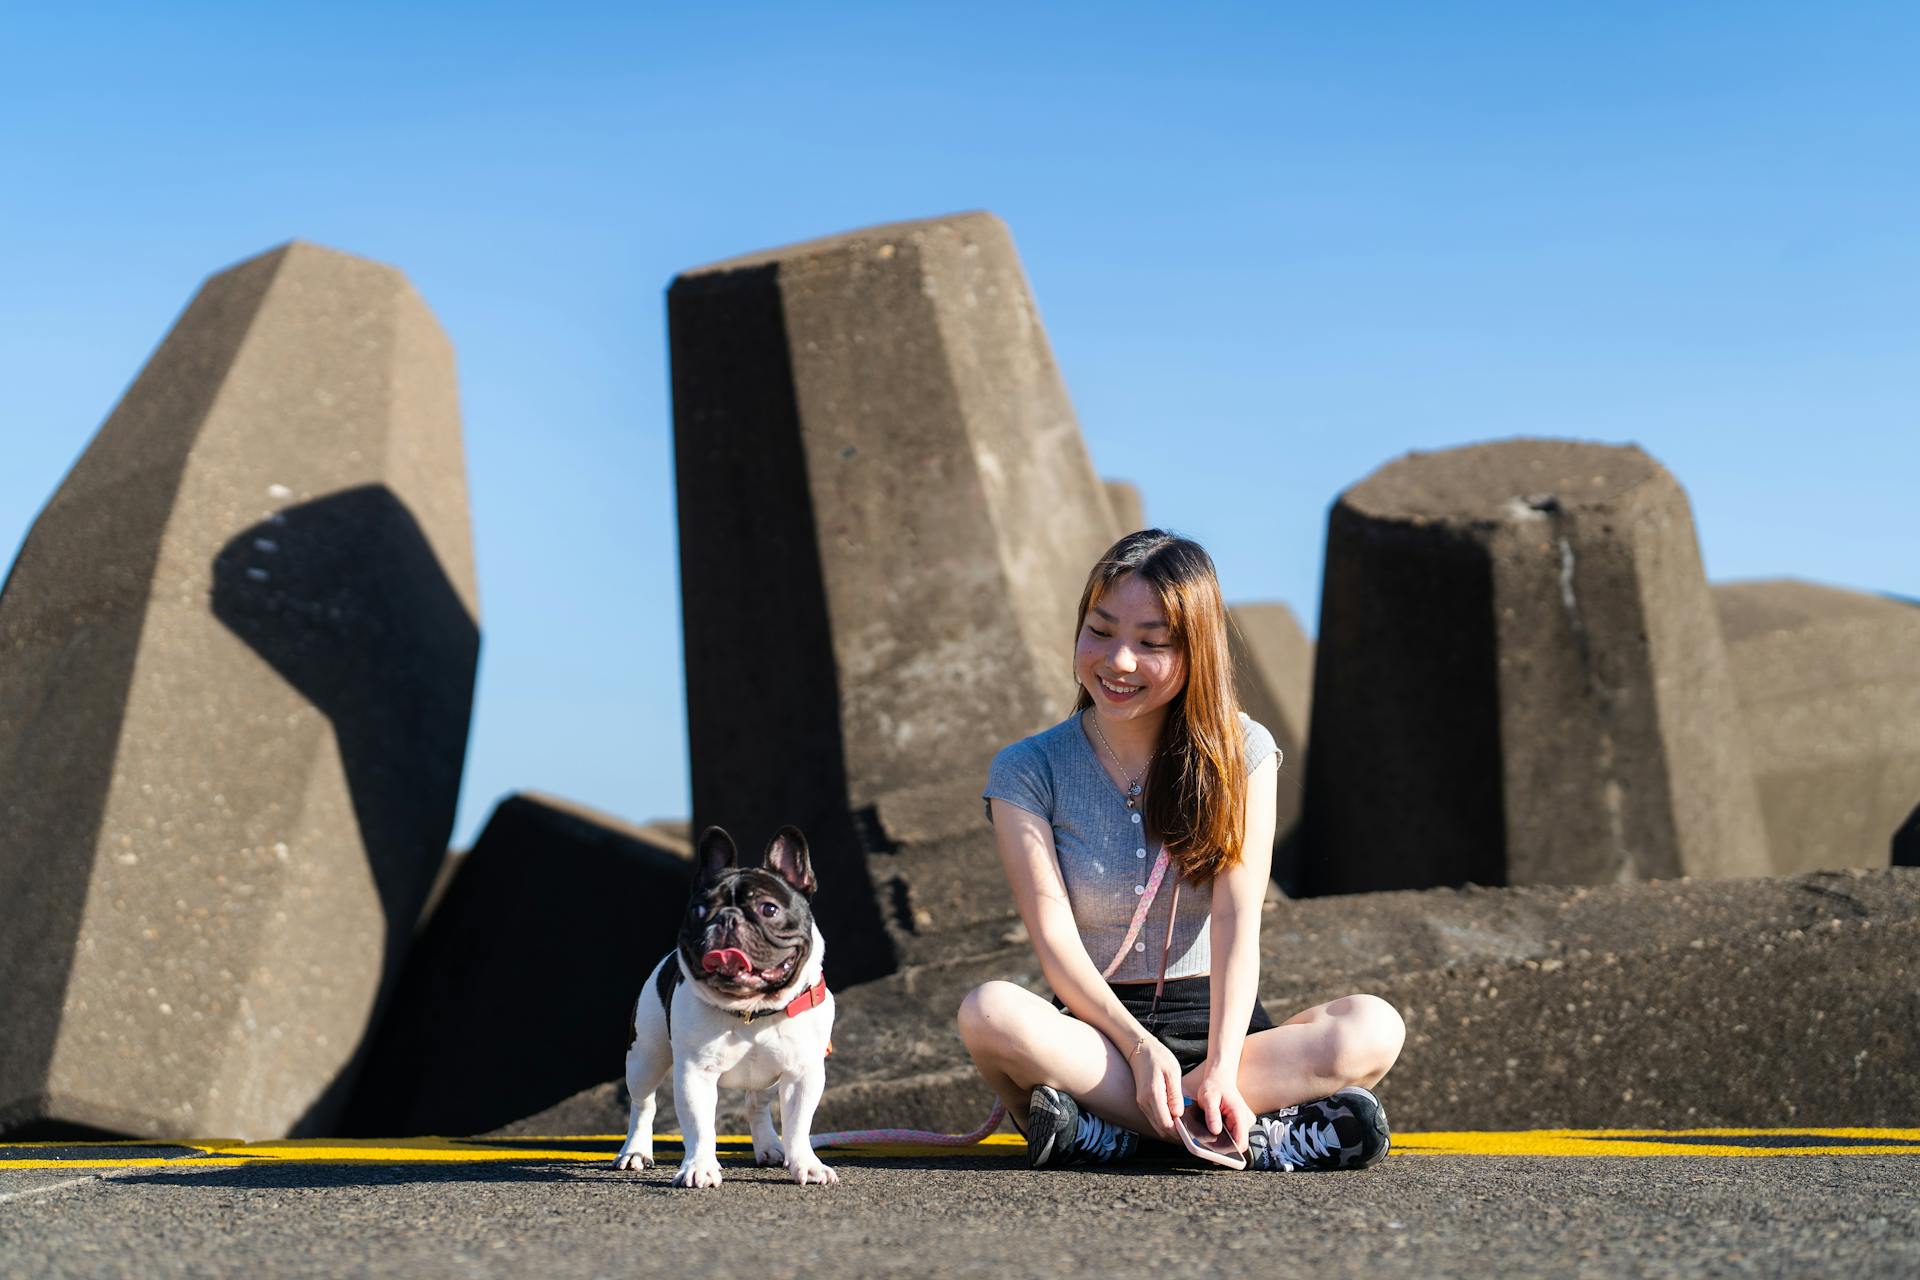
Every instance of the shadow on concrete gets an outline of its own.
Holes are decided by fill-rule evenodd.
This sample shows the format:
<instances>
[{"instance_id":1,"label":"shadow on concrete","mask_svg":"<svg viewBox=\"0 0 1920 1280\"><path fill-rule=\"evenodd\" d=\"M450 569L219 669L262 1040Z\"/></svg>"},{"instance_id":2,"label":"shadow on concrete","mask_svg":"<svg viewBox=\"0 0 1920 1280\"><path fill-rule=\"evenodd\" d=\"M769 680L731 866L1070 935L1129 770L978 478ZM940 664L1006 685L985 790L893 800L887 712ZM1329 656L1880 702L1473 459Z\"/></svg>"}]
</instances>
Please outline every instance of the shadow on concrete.
<instances>
[{"instance_id":1,"label":"shadow on concrete","mask_svg":"<svg viewBox=\"0 0 1920 1280\"><path fill-rule=\"evenodd\" d=\"M1469 536L1439 537L1432 527L1385 528L1337 500L1329 515L1326 565L1313 682L1300 847L1289 856L1300 897L1471 884L1495 886L1506 884L1505 814L1493 567L1486 549ZM1452 744L1444 754L1428 750L1434 741ZM1408 627L1409 617L1427 619L1428 626ZM1460 708L1479 712L1463 719Z\"/></svg>"},{"instance_id":2,"label":"shadow on concrete","mask_svg":"<svg viewBox=\"0 0 1920 1280\"><path fill-rule=\"evenodd\" d=\"M698 288L670 287L669 312L685 661L694 829L721 824L734 836L747 860L755 860L779 826L791 823L806 833L821 891L814 905L835 983L853 984L894 971L898 959L884 923L870 853L849 806L838 669L814 504L809 485L777 266L732 271L723 288L706 279ZM773 759L766 749L768 709L783 715L776 732L792 753Z\"/></svg>"},{"instance_id":3,"label":"shadow on concrete","mask_svg":"<svg viewBox=\"0 0 1920 1280\"><path fill-rule=\"evenodd\" d=\"M286 510L231 538L212 562L214 614L329 719L338 746L363 850L385 917L383 977L369 1032L383 1009L442 858L451 831L471 712L480 633L418 523L395 493L381 484L342 491ZM325 1132L339 1115L367 1047L365 1034L351 1060L293 1128L294 1135Z\"/></svg>"},{"instance_id":4,"label":"shadow on concrete","mask_svg":"<svg viewBox=\"0 0 1920 1280\"><path fill-rule=\"evenodd\" d=\"M539 1113L618 1073L631 1040L631 1014L651 972L676 937L693 871L689 858L633 829L533 796L513 795L500 803L417 936L336 1133L357 1136L479 1133Z\"/></svg>"},{"instance_id":5,"label":"shadow on concrete","mask_svg":"<svg viewBox=\"0 0 1920 1280\"><path fill-rule=\"evenodd\" d=\"M1891 839L1890 862L1891 866L1920 867L1920 806L1916 806Z\"/></svg>"},{"instance_id":6,"label":"shadow on concrete","mask_svg":"<svg viewBox=\"0 0 1920 1280\"><path fill-rule=\"evenodd\" d=\"M570 1165L548 1162L464 1164L429 1163L381 1165L264 1161L240 1166L209 1168L188 1163L131 1174L115 1174L111 1180L115 1188L138 1185L256 1190L284 1190L429 1184L555 1183L576 1181Z\"/></svg>"},{"instance_id":7,"label":"shadow on concrete","mask_svg":"<svg viewBox=\"0 0 1920 1280\"><path fill-rule=\"evenodd\" d=\"M1295 817L1276 840L1270 872L1271 878L1288 899L1304 896L1305 872L1307 853L1304 816L1305 784L1297 774L1282 771L1277 786L1293 790L1293 795L1283 796L1282 807L1291 806Z\"/></svg>"},{"instance_id":8,"label":"shadow on concrete","mask_svg":"<svg viewBox=\"0 0 1920 1280\"><path fill-rule=\"evenodd\" d=\"M679 1196L689 1193L670 1186L678 1155L669 1155L659 1166L637 1173L611 1169L611 1157L604 1163L538 1161L469 1163L363 1164L328 1164L266 1160L237 1167L204 1167L188 1163L112 1176L112 1186L159 1186L263 1191L416 1185L555 1184L614 1185L625 1194ZM820 1158L846 1176L878 1170L1028 1174L1023 1159L951 1155L838 1159L834 1151L823 1151ZM1075 1171L1081 1175L1124 1180L1184 1175L1207 1176L1213 1169L1187 1157L1149 1157L1110 1166L1086 1166ZM756 1169L750 1162L722 1160L723 1187L755 1184L775 1190L790 1187L795 1194L818 1195L821 1189L795 1185L782 1168Z\"/></svg>"}]
</instances>

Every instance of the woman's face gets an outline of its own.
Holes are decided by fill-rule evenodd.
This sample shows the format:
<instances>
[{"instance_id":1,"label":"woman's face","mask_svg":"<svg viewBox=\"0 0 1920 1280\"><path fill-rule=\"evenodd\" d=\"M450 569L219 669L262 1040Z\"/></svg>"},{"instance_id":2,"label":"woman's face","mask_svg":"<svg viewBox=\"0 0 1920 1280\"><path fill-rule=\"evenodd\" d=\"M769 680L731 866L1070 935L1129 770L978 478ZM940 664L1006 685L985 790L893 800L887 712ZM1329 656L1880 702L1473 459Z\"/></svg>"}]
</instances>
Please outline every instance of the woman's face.
<instances>
[{"instance_id":1,"label":"woman's face","mask_svg":"<svg viewBox=\"0 0 1920 1280\"><path fill-rule=\"evenodd\" d=\"M1132 572L1120 577L1095 601L1083 619L1076 648L1076 676L1102 714L1116 720L1136 720L1157 716L1184 688L1187 667L1183 650L1173 641L1160 601L1151 584Z\"/></svg>"}]
</instances>

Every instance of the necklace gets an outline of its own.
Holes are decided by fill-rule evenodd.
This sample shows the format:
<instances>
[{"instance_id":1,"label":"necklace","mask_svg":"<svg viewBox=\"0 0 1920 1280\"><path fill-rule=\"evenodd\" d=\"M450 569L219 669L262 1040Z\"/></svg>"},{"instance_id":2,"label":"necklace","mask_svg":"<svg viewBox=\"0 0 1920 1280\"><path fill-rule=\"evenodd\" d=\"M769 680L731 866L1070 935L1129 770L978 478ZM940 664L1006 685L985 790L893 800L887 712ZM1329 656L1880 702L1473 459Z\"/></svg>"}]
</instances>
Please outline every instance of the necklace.
<instances>
[{"instance_id":1,"label":"necklace","mask_svg":"<svg viewBox=\"0 0 1920 1280\"><path fill-rule=\"evenodd\" d=\"M1087 717L1102 745L1129 783L1126 795L1125 806L1130 810L1135 808L1142 791L1141 779L1150 765L1154 753L1150 753L1139 777L1130 773L1106 738L1099 725L1097 713Z\"/></svg>"}]
</instances>

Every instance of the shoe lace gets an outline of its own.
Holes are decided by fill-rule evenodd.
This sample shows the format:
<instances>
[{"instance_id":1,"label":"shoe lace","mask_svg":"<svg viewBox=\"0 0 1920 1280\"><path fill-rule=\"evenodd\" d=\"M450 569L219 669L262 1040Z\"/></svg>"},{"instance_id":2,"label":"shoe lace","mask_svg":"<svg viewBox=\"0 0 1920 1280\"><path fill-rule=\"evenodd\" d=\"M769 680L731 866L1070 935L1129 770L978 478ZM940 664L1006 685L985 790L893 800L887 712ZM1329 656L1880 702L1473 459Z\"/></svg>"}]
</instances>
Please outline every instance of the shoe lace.
<instances>
[{"instance_id":1,"label":"shoe lace","mask_svg":"<svg viewBox=\"0 0 1920 1280\"><path fill-rule=\"evenodd\" d=\"M1075 1146L1078 1154L1083 1158L1096 1162L1104 1162L1123 1157L1132 1152L1127 1140L1133 1136L1130 1132L1098 1116L1083 1111Z\"/></svg>"},{"instance_id":2,"label":"shoe lace","mask_svg":"<svg viewBox=\"0 0 1920 1280\"><path fill-rule=\"evenodd\" d=\"M1332 1122L1311 1122L1277 1119L1261 1116L1254 1122L1266 1138L1265 1153L1256 1153L1256 1167L1264 1169L1285 1169L1299 1167L1329 1158L1340 1150L1339 1140Z\"/></svg>"}]
</instances>

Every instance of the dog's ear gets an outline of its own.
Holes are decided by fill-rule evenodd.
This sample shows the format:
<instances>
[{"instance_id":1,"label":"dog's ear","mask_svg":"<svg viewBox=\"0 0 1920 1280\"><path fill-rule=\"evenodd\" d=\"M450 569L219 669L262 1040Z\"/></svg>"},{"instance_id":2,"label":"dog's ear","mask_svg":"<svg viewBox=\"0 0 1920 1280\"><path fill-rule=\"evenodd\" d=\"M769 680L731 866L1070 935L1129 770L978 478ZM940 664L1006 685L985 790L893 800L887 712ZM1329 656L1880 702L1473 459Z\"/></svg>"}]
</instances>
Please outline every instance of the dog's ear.
<instances>
[{"instance_id":1,"label":"dog's ear","mask_svg":"<svg viewBox=\"0 0 1920 1280\"><path fill-rule=\"evenodd\" d=\"M737 849L731 836L720 826L710 826L702 832L698 843L697 862L698 872L696 880L711 880L737 864Z\"/></svg>"},{"instance_id":2,"label":"dog's ear","mask_svg":"<svg viewBox=\"0 0 1920 1280\"><path fill-rule=\"evenodd\" d=\"M791 825L781 827L767 847L765 864L801 893L810 897L818 886L811 868L808 844L803 834Z\"/></svg>"}]
</instances>

